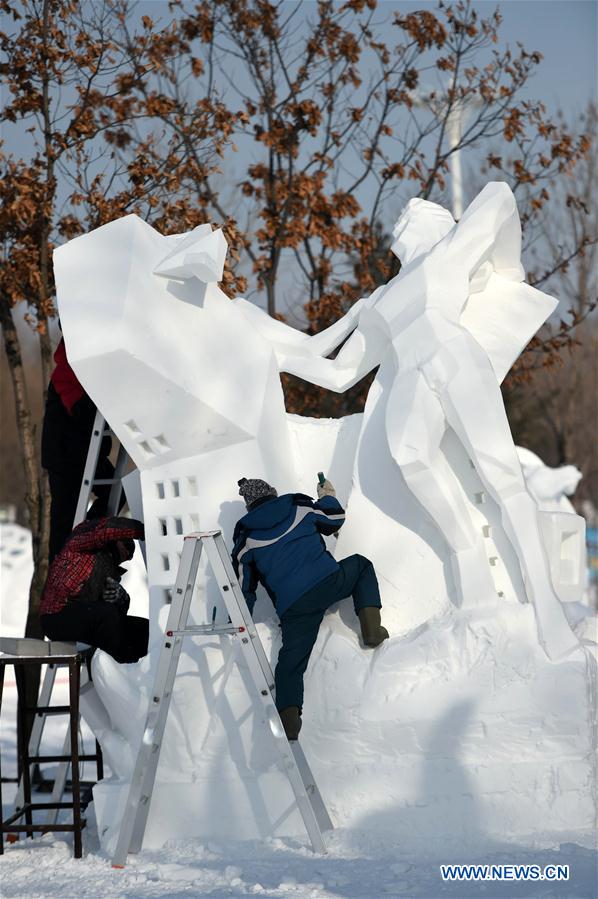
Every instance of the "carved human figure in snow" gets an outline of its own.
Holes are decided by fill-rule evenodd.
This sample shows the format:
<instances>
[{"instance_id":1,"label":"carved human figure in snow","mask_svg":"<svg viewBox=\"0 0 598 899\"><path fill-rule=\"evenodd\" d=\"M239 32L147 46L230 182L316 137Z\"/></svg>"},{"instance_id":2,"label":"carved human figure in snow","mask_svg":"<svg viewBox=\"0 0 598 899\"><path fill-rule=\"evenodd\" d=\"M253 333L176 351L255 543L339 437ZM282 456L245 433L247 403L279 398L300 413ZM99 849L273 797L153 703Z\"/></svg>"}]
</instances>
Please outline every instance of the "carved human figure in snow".
<instances>
[{"instance_id":1,"label":"carved human figure in snow","mask_svg":"<svg viewBox=\"0 0 598 899\"><path fill-rule=\"evenodd\" d=\"M219 287L227 246L222 231L203 225L186 234L164 236L135 215L129 215L73 240L53 253L59 308L72 367L139 469L143 507L136 512L145 522L151 603L154 610L164 606L175 579L183 533L220 526L229 540L241 506L228 501L223 483L236 482L238 471L247 469L291 489L297 478L288 444L286 415L277 362L269 343L251 327ZM220 601L212 587L213 605Z\"/></svg>"},{"instance_id":2,"label":"carved human figure in snow","mask_svg":"<svg viewBox=\"0 0 598 899\"><path fill-rule=\"evenodd\" d=\"M553 309L556 301L525 284L521 260L521 229L514 196L506 184L495 181L484 188L456 225L450 213L436 204L418 199L409 202L395 227L392 249L403 265L398 275L355 306L346 325L355 329L334 360L322 358L319 347L281 332L279 362L281 369L338 392L348 389L376 366L380 367L368 396L354 470L354 490L369 490L365 485L371 461L369 440L384 441L408 486L450 545L454 576L464 606L494 605L497 599L481 534L477 533L464 500L462 488L440 453L441 440L449 426L457 434L486 488L500 507L503 526L518 558L529 599L534 601L539 638L548 656L555 659L578 647L551 581L549 564L541 537L536 503L526 488L498 386L520 351Z\"/></svg>"}]
</instances>

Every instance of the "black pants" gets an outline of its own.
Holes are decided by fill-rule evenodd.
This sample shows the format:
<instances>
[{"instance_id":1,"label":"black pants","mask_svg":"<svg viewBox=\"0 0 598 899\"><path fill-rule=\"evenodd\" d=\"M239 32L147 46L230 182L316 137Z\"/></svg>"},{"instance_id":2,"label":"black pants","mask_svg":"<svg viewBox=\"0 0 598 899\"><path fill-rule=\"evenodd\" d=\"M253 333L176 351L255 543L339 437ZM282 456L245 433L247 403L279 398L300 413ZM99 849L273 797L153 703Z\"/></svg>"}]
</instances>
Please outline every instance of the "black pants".
<instances>
[{"instance_id":1,"label":"black pants","mask_svg":"<svg viewBox=\"0 0 598 899\"><path fill-rule=\"evenodd\" d=\"M51 640L57 640L82 642L105 651L120 663L129 663L136 662L148 653L149 627L148 619L135 616L128 616L119 611L114 604L101 601L85 602L74 599L68 601L65 607L57 613L42 615L40 620L44 634Z\"/></svg>"},{"instance_id":2,"label":"black pants","mask_svg":"<svg viewBox=\"0 0 598 899\"><path fill-rule=\"evenodd\" d=\"M276 704L279 711L290 706L303 707L303 678L325 611L335 603L349 596L353 597L356 615L362 608L371 607L382 608L377 580L372 562L358 553L339 562L339 571L321 581L295 601L281 616L282 642L275 673L276 693Z\"/></svg>"}]
</instances>

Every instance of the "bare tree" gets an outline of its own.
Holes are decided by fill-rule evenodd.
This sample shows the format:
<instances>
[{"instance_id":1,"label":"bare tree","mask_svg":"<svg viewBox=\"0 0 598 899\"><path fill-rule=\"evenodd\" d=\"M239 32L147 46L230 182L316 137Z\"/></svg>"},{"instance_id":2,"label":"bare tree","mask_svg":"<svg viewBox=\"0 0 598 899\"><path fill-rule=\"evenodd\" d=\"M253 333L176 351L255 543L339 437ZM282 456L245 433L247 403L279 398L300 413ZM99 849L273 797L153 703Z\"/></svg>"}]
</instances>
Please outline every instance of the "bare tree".
<instances>
[{"instance_id":1,"label":"bare tree","mask_svg":"<svg viewBox=\"0 0 598 899\"><path fill-rule=\"evenodd\" d=\"M598 179L595 153L590 153L580 160L570 175L552 183L550 200L543 209L538 228L530 253L533 267L529 276L531 281L560 299L556 321L548 324L531 343L528 351L515 367L505 391L509 418L517 441L536 452L549 465L575 464L584 474L574 498L579 507L584 500L590 500L598 508L598 453L596 440L598 367L597 275L596 268L598 229L596 206ZM597 114L595 106L590 105L580 124L595 147ZM545 353L548 345L553 352Z\"/></svg>"},{"instance_id":2,"label":"bare tree","mask_svg":"<svg viewBox=\"0 0 598 899\"><path fill-rule=\"evenodd\" d=\"M172 152L163 153L150 169L140 142L124 160L115 150L125 148L127 141L122 122L150 121L155 111L149 104L132 104L126 90L142 75L130 69L128 57L112 38L126 19L123 4L82 4L60 0L23 0L18 9L4 0L0 0L0 11L15 24L11 32L0 32L3 61L0 68L7 90L0 118L8 138L15 131L27 150L19 157L1 150L0 221L2 264L0 275L0 321L13 391L20 455L24 473L27 519L32 532L34 567L26 634L40 635L37 608L47 573L49 525L49 490L40 464L38 423L33 418L17 321L22 310L37 340L44 397L51 371L52 355L49 322L55 314L52 251L55 244L131 211L150 219L157 208L163 216L172 214L168 199L175 193L171 177ZM227 129L204 108L202 137L210 143L204 159L205 170L210 172L208 157L216 155ZM161 63L150 41L137 55L145 79L157 75ZM191 226L206 219L197 209L189 218ZM145 144L150 147L156 138L149 129ZM197 140L196 153L203 153Z\"/></svg>"},{"instance_id":3,"label":"bare tree","mask_svg":"<svg viewBox=\"0 0 598 899\"><path fill-rule=\"evenodd\" d=\"M593 322L585 322L578 327L577 339L580 345L563 352L560 364L540 369L528 380L513 386L506 393L507 409L515 440L538 454L546 464L553 466L572 464L580 469L583 476L575 495L575 502L580 509L583 500L589 500L598 509L598 452L596 446L596 424L597 420L596 387L598 383L598 329Z\"/></svg>"}]
</instances>

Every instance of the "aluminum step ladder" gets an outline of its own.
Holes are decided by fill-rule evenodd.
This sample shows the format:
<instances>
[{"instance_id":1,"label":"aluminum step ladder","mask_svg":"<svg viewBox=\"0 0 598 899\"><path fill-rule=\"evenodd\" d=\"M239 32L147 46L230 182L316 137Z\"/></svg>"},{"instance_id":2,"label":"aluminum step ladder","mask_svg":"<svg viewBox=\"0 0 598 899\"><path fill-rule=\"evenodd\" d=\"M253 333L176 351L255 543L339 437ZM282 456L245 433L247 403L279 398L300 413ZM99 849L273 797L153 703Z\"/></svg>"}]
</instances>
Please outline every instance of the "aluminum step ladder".
<instances>
[{"instance_id":1,"label":"aluminum step ladder","mask_svg":"<svg viewBox=\"0 0 598 899\"><path fill-rule=\"evenodd\" d=\"M130 457L120 442L117 457L113 479L96 479L96 474L102 440L107 436L114 436L101 412L97 409L93 426L73 524L73 528L85 520L91 494L95 485L111 485L107 508L107 516L114 516L118 514L121 499L122 481L127 469ZM40 714L35 716L29 740L29 756L38 756L47 716ZM56 773L51 798L52 804L61 802L68 776L69 762L60 762ZM56 675L56 668L50 665L46 668L38 705L48 707ZM15 808L22 807L24 791L23 776L21 776L15 799ZM61 755L68 756L70 744L70 725L68 725ZM47 824L56 824L58 814L58 810L54 809L49 814ZM33 773L33 765L30 772L30 778Z\"/></svg>"},{"instance_id":2,"label":"aluminum step ladder","mask_svg":"<svg viewBox=\"0 0 598 899\"><path fill-rule=\"evenodd\" d=\"M111 486L107 509L107 516L114 516L118 514L121 494L121 483L126 471L129 460L129 456L120 442L116 461L114 476L109 479L97 479L96 475L101 445L105 437L114 435L99 410L97 410L93 427L74 520L73 528L85 520L91 494L94 486L107 485Z\"/></svg>"},{"instance_id":3,"label":"aluminum step ladder","mask_svg":"<svg viewBox=\"0 0 598 899\"><path fill-rule=\"evenodd\" d=\"M229 635L240 638L240 647L272 733L282 769L287 775L314 851L324 853L326 848L322 832L334 828L314 778L298 741L288 741L273 698L274 677L232 566L221 531L215 530L190 534L185 539L151 697L144 730L130 786L113 861L113 867L124 867L129 852L139 852L142 846L177 667L185 636ZM204 546L230 620L228 624L207 624L192 626L187 625L201 553Z\"/></svg>"}]
</instances>

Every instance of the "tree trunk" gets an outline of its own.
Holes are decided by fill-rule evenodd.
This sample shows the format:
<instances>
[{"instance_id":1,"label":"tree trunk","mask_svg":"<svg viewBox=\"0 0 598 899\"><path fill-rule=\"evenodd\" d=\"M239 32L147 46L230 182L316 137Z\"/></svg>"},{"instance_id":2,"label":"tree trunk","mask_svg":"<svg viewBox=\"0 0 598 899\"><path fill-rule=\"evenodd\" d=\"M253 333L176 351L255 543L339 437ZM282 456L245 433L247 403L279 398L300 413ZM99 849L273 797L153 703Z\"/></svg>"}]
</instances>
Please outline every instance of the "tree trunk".
<instances>
[{"instance_id":1,"label":"tree trunk","mask_svg":"<svg viewBox=\"0 0 598 899\"><path fill-rule=\"evenodd\" d=\"M37 457L35 449L34 430L32 423L19 338L11 311L5 299L0 305L0 321L2 325L5 351L9 365L15 401L17 428L26 485L26 494L25 499L32 536L32 544L34 567L34 574L30 591L28 613L25 630L25 637L43 637L39 620L39 602L43 585L41 578L47 570L47 550L46 552L46 568L37 569L36 558L39 554L39 543L41 508ZM24 686L26 709L33 708L38 702L40 666L24 666L22 671ZM26 716L24 739L28 741L34 717L29 711Z\"/></svg>"},{"instance_id":2,"label":"tree trunk","mask_svg":"<svg viewBox=\"0 0 598 899\"><path fill-rule=\"evenodd\" d=\"M15 402L17 428L25 479L26 490L25 501L31 530L34 534L39 529L40 499L38 469L33 428L19 338L11 311L5 298L0 303L0 322L2 326L5 350L10 371Z\"/></svg>"},{"instance_id":3,"label":"tree trunk","mask_svg":"<svg viewBox=\"0 0 598 899\"><path fill-rule=\"evenodd\" d=\"M50 523L50 507L51 501L48 478L46 473L40 466L38 479L39 501L39 509L38 530L33 532L33 550L34 572L30 587L29 606L30 617L36 616L43 588L47 577L48 565ZM50 376L52 360L52 349L47 318L45 320L43 330L39 333L41 362L44 394L44 404L47 394L47 388ZM31 627L35 626L32 620Z\"/></svg>"},{"instance_id":4,"label":"tree trunk","mask_svg":"<svg viewBox=\"0 0 598 899\"><path fill-rule=\"evenodd\" d=\"M270 316L274 317L276 312L276 288L275 279L268 276L265 282L267 301L267 311Z\"/></svg>"}]
</instances>

